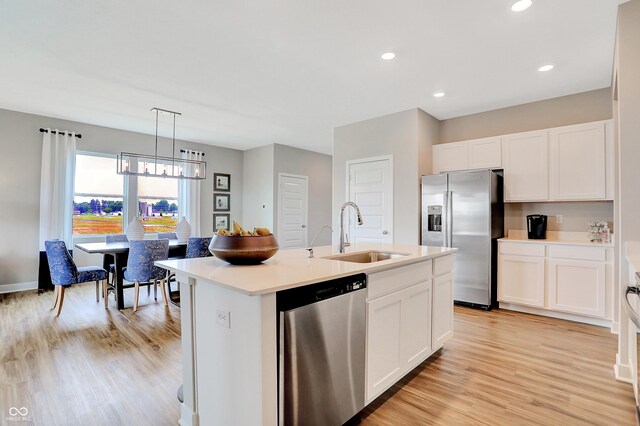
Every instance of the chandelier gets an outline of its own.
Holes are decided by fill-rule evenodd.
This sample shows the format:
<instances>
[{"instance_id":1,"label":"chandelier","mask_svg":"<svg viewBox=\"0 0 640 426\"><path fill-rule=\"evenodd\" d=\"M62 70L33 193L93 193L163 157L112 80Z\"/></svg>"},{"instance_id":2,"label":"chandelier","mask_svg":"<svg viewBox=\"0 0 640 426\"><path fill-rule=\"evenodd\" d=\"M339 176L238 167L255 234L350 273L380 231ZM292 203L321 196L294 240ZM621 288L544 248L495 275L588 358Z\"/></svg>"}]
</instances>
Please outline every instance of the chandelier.
<instances>
[{"instance_id":1,"label":"chandelier","mask_svg":"<svg viewBox=\"0 0 640 426\"><path fill-rule=\"evenodd\" d=\"M117 157L117 173L121 175L130 175L197 180L201 180L206 179L206 162L201 160L184 159L175 157L175 129L176 117L182 113L152 107L151 111L155 111L156 115L155 147L155 151L154 155L149 155L126 152L121 152ZM158 156L158 122L160 113L172 115L173 119L172 153L170 157Z\"/></svg>"}]
</instances>

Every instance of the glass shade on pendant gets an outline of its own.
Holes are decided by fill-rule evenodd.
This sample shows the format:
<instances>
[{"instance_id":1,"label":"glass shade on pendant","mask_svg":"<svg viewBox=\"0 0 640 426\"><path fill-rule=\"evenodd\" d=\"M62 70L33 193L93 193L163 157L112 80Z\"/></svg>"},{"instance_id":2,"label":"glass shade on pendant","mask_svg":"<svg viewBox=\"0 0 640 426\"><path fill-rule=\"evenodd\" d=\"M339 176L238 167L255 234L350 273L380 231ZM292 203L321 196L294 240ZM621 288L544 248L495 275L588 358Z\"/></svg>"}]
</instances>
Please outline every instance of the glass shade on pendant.
<instances>
[{"instance_id":1,"label":"glass shade on pendant","mask_svg":"<svg viewBox=\"0 0 640 426\"><path fill-rule=\"evenodd\" d=\"M117 173L121 175L132 175L183 179L198 180L202 180L206 179L206 162L201 160L194 160L171 157L165 157L124 152L117 155Z\"/></svg>"}]
</instances>

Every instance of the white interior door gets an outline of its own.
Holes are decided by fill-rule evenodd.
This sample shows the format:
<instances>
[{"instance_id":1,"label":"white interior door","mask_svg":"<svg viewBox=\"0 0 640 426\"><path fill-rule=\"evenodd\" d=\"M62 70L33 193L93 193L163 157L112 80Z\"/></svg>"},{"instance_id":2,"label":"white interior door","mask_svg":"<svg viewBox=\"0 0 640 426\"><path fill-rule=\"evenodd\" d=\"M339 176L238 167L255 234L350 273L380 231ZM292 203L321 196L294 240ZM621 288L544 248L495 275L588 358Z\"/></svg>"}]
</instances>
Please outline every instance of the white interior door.
<instances>
[{"instance_id":1,"label":"white interior door","mask_svg":"<svg viewBox=\"0 0 640 426\"><path fill-rule=\"evenodd\" d=\"M302 248L306 247L308 238L308 229L307 225L308 211L308 177L295 175L283 174L279 173L278 198L278 227L277 236L279 244L281 248Z\"/></svg>"},{"instance_id":2,"label":"white interior door","mask_svg":"<svg viewBox=\"0 0 640 426\"><path fill-rule=\"evenodd\" d=\"M393 202L392 157L388 156L347 162L348 178L348 187L347 196L349 201L353 201L359 206L363 219L363 225L358 226L353 209L350 208L348 225L350 242L372 242L393 243Z\"/></svg>"}]
</instances>

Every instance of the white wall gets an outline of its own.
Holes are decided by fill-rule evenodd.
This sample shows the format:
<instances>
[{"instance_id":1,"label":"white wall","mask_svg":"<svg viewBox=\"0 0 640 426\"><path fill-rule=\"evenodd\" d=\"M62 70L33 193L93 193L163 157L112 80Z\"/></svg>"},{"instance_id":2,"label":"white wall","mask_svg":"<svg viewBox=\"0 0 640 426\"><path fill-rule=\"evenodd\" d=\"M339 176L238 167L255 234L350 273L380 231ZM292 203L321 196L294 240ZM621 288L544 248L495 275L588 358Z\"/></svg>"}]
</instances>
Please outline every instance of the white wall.
<instances>
[{"instance_id":1,"label":"white wall","mask_svg":"<svg viewBox=\"0 0 640 426\"><path fill-rule=\"evenodd\" d=\"M267 227L274 233L274 182L273 178L274 162L274 145L268 145L261 147L255 148L244 151L243 170L243 190L242 194L243 202L242 221L241 225L246 229L252 229L255 227Z\"/></svg>"},{"instance_id":2,"label":"white wall","mask_svg":"<svg viewBox=\"0 0 640 426\"><path fill-rule=\"evenodd\" d=\"M122 151L153 153L154 145L154 136L64 120L0 109L0 139L4 153L0 158L0 198L3 202L3 207L0 211L1 232L3 237L0 243L0 285L36 282L38 273L38 244L40 173L43 135L38 130L41 126L75 131L83 135L78 144L78 150L116 154ZM201 233L210 236L213 232L213 172L231 173L232 181L231 215L239 215L242 210L242 151L177 140L176 151L183 148L205 152L207 164L207 178L202 184ZM170 155L171 149L170 139L161 138L159 144L159 155ZM80 265L90 262L101 264L101 258L79 256L78 261ZM149 126L153 129L154 124L151 118Z\"/></svg>"},{"instance_id":3,"label":"white wall","mask_svg":"<svg viewBox=\"0 0 640 426\"><path fill-rule=\"evenodd\" d=\"M394 243L407 244L418 244L420 233L420 171L431 171L428 165L431 161L431 144L437 140L438 128L438 121L418 108L406 111L334 128L333 139L333 228L339 230L339 208L346 200L346 161L385 155L393 155L394 225ZM339 237L338 231L334 235L334 242Z\"/></svg>"},{"instance_id":4,"label":"white wall","mask_svg":"<svg viewBox=\"0 0 640 426\"><path fill-rule=\"evenodd\" d=\"M319 231L326 225L332 226L332 211L331 207L332 187L331 179L332 169L332 156L279 144L274 144L274 226L277 230L278 222L278 177L279 173L288 173L308 177L308 221L307 225L308 233L308 243L310 244ZM331 244L332 239L330 230L324 230L314 245L318 246Z\"/></svg>"}]
</instances>

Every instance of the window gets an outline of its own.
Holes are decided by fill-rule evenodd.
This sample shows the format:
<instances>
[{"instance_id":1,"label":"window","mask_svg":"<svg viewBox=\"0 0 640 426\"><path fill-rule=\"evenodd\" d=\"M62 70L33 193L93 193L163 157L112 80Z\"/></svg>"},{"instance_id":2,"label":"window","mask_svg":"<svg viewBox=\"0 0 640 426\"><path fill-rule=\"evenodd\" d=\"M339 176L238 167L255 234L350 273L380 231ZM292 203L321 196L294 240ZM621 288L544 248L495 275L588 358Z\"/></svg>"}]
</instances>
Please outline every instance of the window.
<instances>
[{"instance_id":1,"label":"window","mask_svg":"<svg viewBox=\"0 0 640 426\"><path fill-rule=\"evenodd\" d=\"M173 232L178 222L178 179L155 177L146 177L138 176L138 209L146 233L167 232Z\"/></svg>"},{"instance_id":2,"label":"window","mask_svg":"<svg viewBox=\"0 0 640 426\"><path fill-rule=\"evenodd\" d=\"M76 154L76 160L73 227L73 235L94 235L123 233L123 219L124 189L123 176L116 174L116 160L113 156L85 154Z\"/></svg>"}]
</instances>

